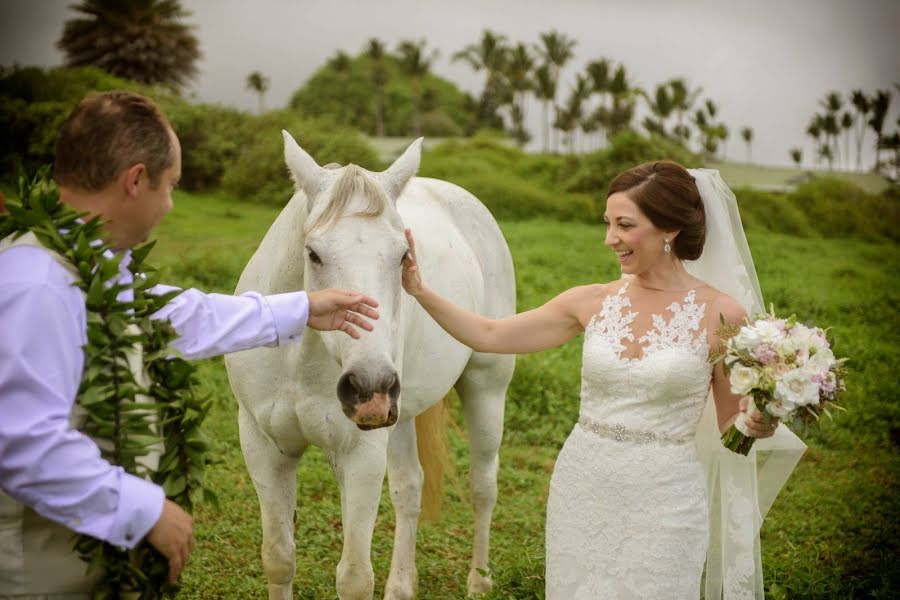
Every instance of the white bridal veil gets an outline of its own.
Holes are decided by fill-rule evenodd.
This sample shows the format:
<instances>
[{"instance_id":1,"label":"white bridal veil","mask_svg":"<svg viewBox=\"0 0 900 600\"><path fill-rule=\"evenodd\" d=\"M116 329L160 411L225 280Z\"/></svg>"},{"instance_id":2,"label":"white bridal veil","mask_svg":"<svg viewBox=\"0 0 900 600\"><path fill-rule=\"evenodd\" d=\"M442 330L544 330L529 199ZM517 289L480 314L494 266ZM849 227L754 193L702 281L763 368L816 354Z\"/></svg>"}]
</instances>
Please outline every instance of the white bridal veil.
<instances>
[{"instance_id":1,"label":"white bridal veil","mask_svg":"<svg viewBox=\"0 0 900 600\"><path fill-rule=\"evenodd\" d=\"M710 394L697 433L697 445L706 470L710 517L710 543L706 562L704 596L708 600L756 600L764 597L759 535L760 526L775 498L806 449L805 444L784 426L780 424L772 437L756 441L747 457L732 453L721 445L715 407ZM739 214L735 196L715 169L690 169L704 203L707 230L704 250L697 260L683 263L688 272L739 301L751 316L764 311L764 305L758 280Z\"/></svg>"}]
</instances>

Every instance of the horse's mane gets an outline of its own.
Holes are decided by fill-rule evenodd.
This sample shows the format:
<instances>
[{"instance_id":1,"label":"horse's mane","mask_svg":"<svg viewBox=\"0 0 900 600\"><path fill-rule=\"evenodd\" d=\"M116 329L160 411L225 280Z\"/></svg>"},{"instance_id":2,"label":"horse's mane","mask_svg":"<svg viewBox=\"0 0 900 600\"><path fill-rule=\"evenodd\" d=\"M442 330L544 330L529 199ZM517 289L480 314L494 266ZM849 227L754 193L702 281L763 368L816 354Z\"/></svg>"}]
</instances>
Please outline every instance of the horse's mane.
<instances>
[{"instance_id":1,"label":"horse's mane","mask_svg":"<svg viewBox=\"0 0 900 600\"><path fill-rule=\"evenodd\" d=\"M367 203L366 207L352 215L373 218L381 215L388 204L388 199L382 188L371 179L362 168L354 164L345 166L343 172L334 184L324 209L313 222L307 222L305 229L306 234L316 229L328 227L345 214L351 199L357 194L363 195ZM326 168L336 168L329 164Z\"/></svg>"}]
</instances>

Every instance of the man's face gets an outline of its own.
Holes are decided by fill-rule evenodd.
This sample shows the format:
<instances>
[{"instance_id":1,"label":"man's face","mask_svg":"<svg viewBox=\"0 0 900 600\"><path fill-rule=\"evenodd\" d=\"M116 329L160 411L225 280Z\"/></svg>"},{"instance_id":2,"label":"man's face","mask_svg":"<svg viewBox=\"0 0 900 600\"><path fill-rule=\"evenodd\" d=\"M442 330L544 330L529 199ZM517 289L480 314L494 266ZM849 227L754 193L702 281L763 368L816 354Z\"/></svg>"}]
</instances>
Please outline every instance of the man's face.
<instances>
[{"instance_id":1,"label":"man's face","mask_svg":"<svg viewBox=\"0 0 900 600\"><path fill-rule=\"evenodd\" d=\"M124 210L125 214L120 216L120 222L125 225L123 233L123 239L119 242L125 247L132 247L147 240L154 229L172 208L172 193L181 178L181 154L180 145L176 135L170 130L174 151L175 159L172 165L159 176L156 187L152 186L149 176L145 170L140 179L136 198L130 198Z\"/></svg>"}]
</instances>

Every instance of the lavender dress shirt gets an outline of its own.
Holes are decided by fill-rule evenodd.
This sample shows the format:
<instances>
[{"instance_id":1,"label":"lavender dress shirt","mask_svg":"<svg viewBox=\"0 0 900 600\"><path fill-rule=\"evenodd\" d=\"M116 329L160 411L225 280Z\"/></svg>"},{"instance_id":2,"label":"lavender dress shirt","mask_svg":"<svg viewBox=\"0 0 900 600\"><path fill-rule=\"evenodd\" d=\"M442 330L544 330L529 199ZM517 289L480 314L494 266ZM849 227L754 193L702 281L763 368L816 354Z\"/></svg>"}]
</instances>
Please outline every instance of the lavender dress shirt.
<instances>
[{"instance_id":1,"label":"lavender dress shirt","mask_svg":"<svg viewBox=\"0 0 900 600\"><path fill-rule=\"evenodd\" d=\"M0 253L0 490L42 515L74 530L131 549L151 530L161 514L165 494L159 486L130 474L102 459L98 447L90 438L70 427L69 419L82 376L86 338L86 307L80 290L72 285L72 277L48 251L23 244ZM308 321L308 299L304 291L266 296L251 292L236 296L203 293L191 288L177 296L152 317L169 319L180 336L173 344L186 358L197 359L256 347L281 345L299 339ZM122 260L118 279L125 284L132 280L130 251ZM162 293L178 288L158 286L151 291ZM134 298L132 290L123 292L122 300Z\"/></svg>"}]
</instances>

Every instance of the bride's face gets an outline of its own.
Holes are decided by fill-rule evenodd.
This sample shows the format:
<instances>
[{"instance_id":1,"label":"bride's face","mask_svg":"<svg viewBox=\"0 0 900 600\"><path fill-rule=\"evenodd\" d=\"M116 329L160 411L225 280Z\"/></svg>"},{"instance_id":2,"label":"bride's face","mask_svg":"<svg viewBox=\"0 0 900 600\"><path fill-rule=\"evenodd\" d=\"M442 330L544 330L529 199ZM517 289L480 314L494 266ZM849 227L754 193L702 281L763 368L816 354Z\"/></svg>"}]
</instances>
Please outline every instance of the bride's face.
<instances>
[{"instance_id":1,"label":"bride's face","mask_svg":"<svg viewBox=\"0 0 900 600\"><path fill-rule=\"evenodd\" d=\"M657 229L632 200L624 192L612 194L608 199L604 220L606 227L605 244L616 253L622 272L628 274L636 274L644 272L664 258L664 244L665 232Z\"/></svg>"}]
</instances>

